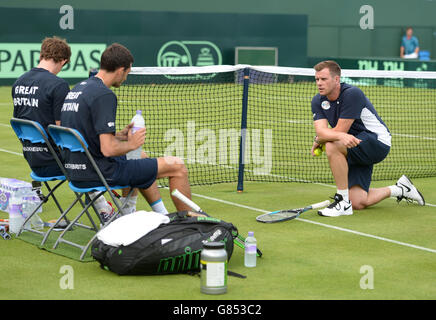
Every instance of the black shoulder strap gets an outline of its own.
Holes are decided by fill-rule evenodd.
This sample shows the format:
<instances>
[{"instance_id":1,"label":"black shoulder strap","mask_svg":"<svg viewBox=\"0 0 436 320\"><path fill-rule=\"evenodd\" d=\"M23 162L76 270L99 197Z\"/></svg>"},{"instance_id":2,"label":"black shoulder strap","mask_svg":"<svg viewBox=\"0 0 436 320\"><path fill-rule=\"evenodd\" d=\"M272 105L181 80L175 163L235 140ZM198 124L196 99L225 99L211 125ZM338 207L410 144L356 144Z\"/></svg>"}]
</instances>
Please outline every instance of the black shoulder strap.
<instances>
[{"instance_id":1,"label":"black shoulder strap","mask_svg":"<svg viewBox=\"0 0 436 320\"><path fill-rule=\"evenodd\" d=\"M247 278L247 277L238 273L228 270L227 273L227 275L237 277L243 279ZM187 273L192 276L196 276L200 277L200 272L196 271L198 272L191 272L193 271Z\"/></svg>"}]
</instances>

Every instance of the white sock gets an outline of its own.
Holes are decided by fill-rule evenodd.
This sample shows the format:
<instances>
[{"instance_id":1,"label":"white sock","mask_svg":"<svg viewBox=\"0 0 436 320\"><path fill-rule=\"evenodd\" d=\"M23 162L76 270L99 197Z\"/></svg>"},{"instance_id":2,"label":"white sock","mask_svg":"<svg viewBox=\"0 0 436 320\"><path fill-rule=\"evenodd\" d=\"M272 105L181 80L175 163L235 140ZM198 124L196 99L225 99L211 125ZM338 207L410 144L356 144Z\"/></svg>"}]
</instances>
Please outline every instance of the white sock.
<instances>
[{"instance_id":1,"label":"white sock","mask_svg":"<svg viewBox=\"0 0 436 320\"><path fill-rule=\"evenodd\" d=\"M109 210L110 205L107 202L103 195L99 197L94 203L95 208L100 212L104 212L111 211L111 207ZM88 193L89 196L92 200L95 199L100 192L92 192Z\"/></svg>"},{"instance_id":2,"label":"white sock","mask_svg":"<svg viewBox=\"0 0 436 320\"><path fill-rule=\"evenodd\" d=\"M402 192L403 192L402 188L396 185L391 185L393 186L389 186L390 191L391 193L391 197L395 197L402 196Z\"/></svg>"},{"instance_id":3,"label":"white sock","mask_svg":"<svg viewBox=\"0 0 436 320\"><path fill-rule=\"evenodd\" d=\"M161 198L160 199L150 204L151 207L154 212L156 212L164 214L168 214L168 212Z\"/></svg>"},{"instance_id":4,"label":"white sock","mask_svg":"<svg viewBox=\"0 0 436 320\"><path fill-rule=\"evenodd\" d=\"M124 209L128 215L129 214L135 212L136 212L136 210L137 196L130 196L128 200L126 205L125 205ZM121 197L121 202L124 203L126 199L125 197Z\"/></svg>"},{"instance_id":5,"label":"white sock","mask_svg":"<svg viewBox=\"0 0 436 320\"><path fill-rule=\"evenodd\" d=\"M339 190L338 188L337 193L339 194L344 198L342 199L346 201L349 202L349 193L348 189L343 190Z\"/></svg>"}]
</instances>

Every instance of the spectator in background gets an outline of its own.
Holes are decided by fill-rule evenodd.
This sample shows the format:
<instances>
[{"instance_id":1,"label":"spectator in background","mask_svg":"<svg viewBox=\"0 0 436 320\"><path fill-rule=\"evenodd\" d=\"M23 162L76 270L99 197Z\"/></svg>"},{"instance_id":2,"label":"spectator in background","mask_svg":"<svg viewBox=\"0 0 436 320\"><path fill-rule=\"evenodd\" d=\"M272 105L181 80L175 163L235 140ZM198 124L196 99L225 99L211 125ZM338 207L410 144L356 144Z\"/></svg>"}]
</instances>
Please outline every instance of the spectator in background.
<instances>
[{"instance_id":1,"label":"spectator in background","mask_svg":"<svg viewBox=\"0 0 436 320\"><path fill-rule=\"evenodd\" d=\"M413 35L413 31L412 27L408 27L406 30L406 34L402 39L400 50L400 56L401 58L412 59L416 59L418 58L419 48L419 44L418 39L414 36Z\"/></svg>"}]
</instances>

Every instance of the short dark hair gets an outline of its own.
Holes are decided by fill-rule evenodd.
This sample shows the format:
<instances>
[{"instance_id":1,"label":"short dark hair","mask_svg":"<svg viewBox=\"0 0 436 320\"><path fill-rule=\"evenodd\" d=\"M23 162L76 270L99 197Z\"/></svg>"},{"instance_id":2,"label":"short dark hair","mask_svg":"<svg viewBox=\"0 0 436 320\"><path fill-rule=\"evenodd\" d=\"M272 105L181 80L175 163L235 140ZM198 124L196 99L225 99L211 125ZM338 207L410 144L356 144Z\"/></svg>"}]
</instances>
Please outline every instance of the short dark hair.
<instances>
[{"instance_id":1,"label":"short dark hair","mask_svg":"<svg viewBox=\"0 0 436 320\"><path fill-rule=\"evenodd\" d=\"M43 60L48 60L52 59L56 63L57 63L63 60L67 60L67 64L70 60L71 54L71 50L65 39L59 38L55 36L50 38L48 37L44 39L41 46L40 55L40 60L45 59Z\"/></svg>"},{"instance_id":2,"label":"short dark hair","mask_svg":"<svg viewBox=\"0 0 436 320\"><path fill-rule=\"evenodd\" d=\"M319 72L320 71L326 68L328 68L332 76L341 76L341 69L339 65L339 64L334 61L330 60L326 60L319 63L314 66L315 71Z\"/></svg>"},{"instance_id":3,"label":"short dark hair","mask_svg":"<svg viewBox=\"0 0 436 320\"><path fill-rule=\"evenodd\" d=\"M130 68L134 60L132 55L130 51L124 46L118 43L114 43L105 49L101 57L100 68L109 72L112 72L121 67L125 69Z\"/></svg>"}]
</instances>

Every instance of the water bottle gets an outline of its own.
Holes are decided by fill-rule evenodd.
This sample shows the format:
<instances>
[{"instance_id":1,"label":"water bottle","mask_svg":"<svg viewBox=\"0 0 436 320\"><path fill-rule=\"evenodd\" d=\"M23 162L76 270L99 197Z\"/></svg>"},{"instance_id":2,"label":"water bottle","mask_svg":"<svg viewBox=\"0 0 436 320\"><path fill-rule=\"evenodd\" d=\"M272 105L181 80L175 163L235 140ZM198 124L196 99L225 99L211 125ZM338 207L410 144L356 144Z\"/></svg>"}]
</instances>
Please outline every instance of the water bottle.
<instances>
[{"instance_id":1,"label":"water bottle","mask_svg":"<svg viewBox=\"0 0 436 320\"><path fill-rule=\"evenodd\" d=\"M247 267L255 267L256 265L257 251L257 242L253 231L249 231L251 232L248 232L248 236L245 241L245 254L244 265Z\"/></svg>"},{"instance_id":2,"label":"water bottle","mask_svg":"<svg viewBox=\"0 0 436 320\"><path fill-rule=\"evenodd\" d=\"M11 233L18 234L25 220L25 218L23 215L21 210L22 206L22 199L15 196L15 193L11 193L9 199L8 211L9 213L9 228Z\"/></svg>"},{"instance_id":3,"label":"water bottle","mask_svg":"<svg viewBox=\"0 0 436 320\"><path fill-rule=\"evenodd\" d=\"M7 186L4 185L3 180L5 179L0 179L0 210L5 211L6 211L9 204L9 195Z\"/></svg>"},{"instance_id":4,"label":"water bottle","mask_svg":"<svg viewBox=\"0 0 436 320\"><path fill-rule=\"evenodd\" d=\"M36 208L39 204L38 200L40 199L36 197L32 194L28 194L23 197L22 208L21 212L24 218L26 218L33 213ZM30 220L31 227L36 230L42 230L44 227L44 223L37 213L35 213Z\"/></svg>"},{"instance_id":5,"label":"water bottle","mask_svg":"<svg viewBox=\"0 0 436 320\"><path fill-rule=\"evenodd\" d=\"M132 133L134 133L138 130L142 128L145 128L145 121L142 115L142 111L141 110L137 110L135 115L132 119L133 124ZM127 153L126 156L128 160L133 159L139 159L141 158L142 146L134 150L133 150Z\"/></svg>"}]
</instances>

